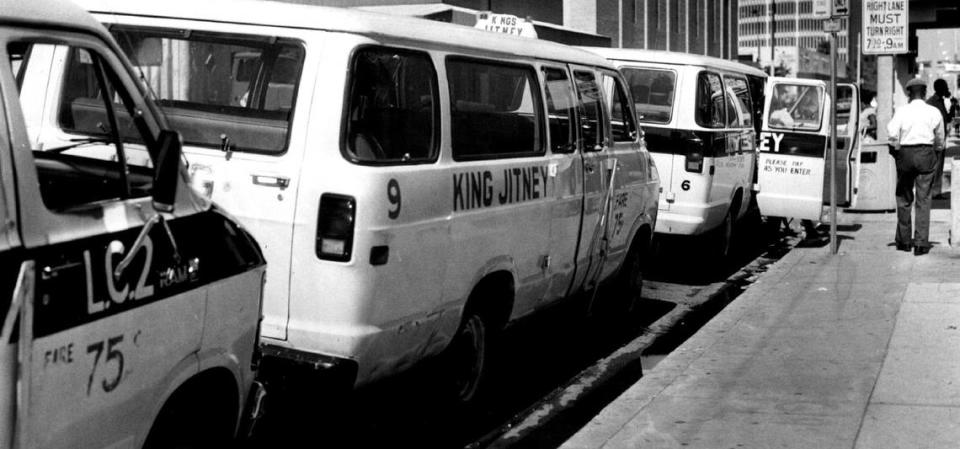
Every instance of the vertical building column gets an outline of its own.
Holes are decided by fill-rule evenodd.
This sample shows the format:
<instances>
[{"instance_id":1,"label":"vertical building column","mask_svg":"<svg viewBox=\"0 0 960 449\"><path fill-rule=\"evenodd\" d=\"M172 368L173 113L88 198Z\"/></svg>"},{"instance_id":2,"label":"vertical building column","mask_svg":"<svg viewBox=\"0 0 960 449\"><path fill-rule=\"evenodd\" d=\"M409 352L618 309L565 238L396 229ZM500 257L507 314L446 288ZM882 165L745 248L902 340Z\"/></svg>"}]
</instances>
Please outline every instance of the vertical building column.
<instances>
[{"instance_id":1,"label":"vertical building column","mask_svg":"<svg viewBox=\"0 0 960 449\"><path fill-rule=\"evenodd\" d=\"M595 34L597 33L597 0L563 0L563 25L584 32Z\"/></svg>"},{"instance_id":2,"label":"vertical building column","mask_svg":"<svg viewBox=\"0 0 960 449\"><path fill-rule=\"evenodd\" d=\"M666 3L666 14L665 27L666 31L665 35L666 39L666 51L672 51L671 44L671 35L673 31L671 28L671 4L672 2L668 0ZM661 13L659 9L657 13Z\"/></svg>"},{"instance_id":3,"label":"vertical building column","mask_svg":"<svg viewBox=\"0 0 960 449\"><path fill-rule=\"evenodd\" d=\"M648 0L643 0L643 12L644 34L644 40L643 49L649 49L649 31L650 27L649 16L649 7Z\"/></svg>"}]
</instances>

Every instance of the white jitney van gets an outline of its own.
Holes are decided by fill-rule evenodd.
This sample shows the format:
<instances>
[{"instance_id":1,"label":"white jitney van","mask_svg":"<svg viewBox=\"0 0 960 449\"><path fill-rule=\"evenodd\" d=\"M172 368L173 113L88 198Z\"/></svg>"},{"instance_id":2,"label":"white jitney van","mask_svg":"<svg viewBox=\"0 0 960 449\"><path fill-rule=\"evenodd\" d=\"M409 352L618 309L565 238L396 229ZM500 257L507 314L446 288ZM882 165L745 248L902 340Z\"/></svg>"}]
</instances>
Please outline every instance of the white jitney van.
<instances>
[{"instance_id":1,"label":"white jitney van","mask_svg":"<svg viewBox=\"0 0 960 449\"><path fill-rule=\"evenodd\" d=\"M294 365L335 374L352 386L394 374L445 350L452 356L450 380L460 401L472 399L486 369L488 342L505 325L563 298L598 287L603 281L618 280L634 293L640 291L640 265L654 229L659 182L656 170L644 146L624 80L611 64L594 54L549 42L505 36L448 24L342 9L265 2L181 1L84 2L126 49L173 125L181 129L194 185L239 217L263 245L269 268L262 337L265 366ZM40 116L56 117L49 106Z\"/></svg>"},{"instance_id":2,"label":"white jitney van","mask_svg":"<svg viewBox=\"0 0 960 449\"><path fill-rule=\"evenodd\" d=\"M766 75L758 69L738 63L706 56L652 50L588 48L613 62L623 74L632 93L649 148L661 173L663 191L660 198L657 233L687 236L715 233L710 253L721 257L729 254L736 221L747 213L752 201L756 157L755 150L759 130L758 113L762 105L762 89Z\"/></svg>"},{"instance_id":3,"label":"white jitney van","mask_svg":"<svg viewBox=\"0 0 960 449\"><path fill-rule=\"evenodd\" d=\"M75 4L51 0L0 0L0 219L0 390L0 448L51 448L228 447L240 427L250 424L264 392L254 381L262 288L266 267L259 246L239 224L190 189L184 166L180 163L181 137L171 130L132 73L131 66L103 27ZM50 121L40 126L35 102L52 104ZM53 60L60 62L54 79L50 70ZM48 91L50 80L67 80Z\"/></svg>"}]
</instances>

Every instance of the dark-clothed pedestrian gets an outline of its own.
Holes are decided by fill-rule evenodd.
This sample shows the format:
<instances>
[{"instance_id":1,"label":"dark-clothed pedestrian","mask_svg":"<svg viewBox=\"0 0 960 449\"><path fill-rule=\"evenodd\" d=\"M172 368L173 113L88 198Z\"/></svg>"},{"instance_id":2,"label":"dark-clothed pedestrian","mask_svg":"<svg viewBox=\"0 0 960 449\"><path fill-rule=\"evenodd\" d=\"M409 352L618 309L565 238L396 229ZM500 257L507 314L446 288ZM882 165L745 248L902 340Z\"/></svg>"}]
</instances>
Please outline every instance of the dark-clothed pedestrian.
<instances>
[{"instance_id":1,"label":"dark-clothed pedestrian","mask_svg":"<svg viewBox=\"0 0 960 449\"><path fill-rule=\"evenodd\" d=\"M935 93L926 100L928 104L936 108L941 115L943 122L944 135L946 135L949 123L952 121L950 113L946 106L946 100L950 98L951 94L949 90L947 82L943 79L936 79L933 85ZM945 152L939 152L938 163L933 180L932 194L935 198L941 196L944 158Z\"/></svg>"},{"instance_id":2,"label":"dark-clothed pedestrian","mask_svg":"<svg viewBox=\"0 0 960 449\"><path fill-rule=\"evenodd\" d=\"M960 102L955 96L951 98L951 106L949 111L949 115L952 121L952 124L954 128L954 134L960 138Z\"/></svg>"},{"instance_id":3,"label":"dark-clothed pedestrian","mask_svg":"<svg viewBox=\"0 0 960 449\"><path fill-rule=\"evenodd\" d=\"M897 224L895 240L897 249L903 251L913 250L915 255L923 255L930 251L929 234L929 222L931 202L931 189L938 162L943 151L945 139L943 119L939 111L924 101L926 94L926 84L918 79L911 79L905 86L910 102L898 108L887 127L890 142L896 162L897 172L896 196L897 202ZM911 208L915 203L916 212L915 217L915 228L911 233Z\"/></svg>"}]
</instances>

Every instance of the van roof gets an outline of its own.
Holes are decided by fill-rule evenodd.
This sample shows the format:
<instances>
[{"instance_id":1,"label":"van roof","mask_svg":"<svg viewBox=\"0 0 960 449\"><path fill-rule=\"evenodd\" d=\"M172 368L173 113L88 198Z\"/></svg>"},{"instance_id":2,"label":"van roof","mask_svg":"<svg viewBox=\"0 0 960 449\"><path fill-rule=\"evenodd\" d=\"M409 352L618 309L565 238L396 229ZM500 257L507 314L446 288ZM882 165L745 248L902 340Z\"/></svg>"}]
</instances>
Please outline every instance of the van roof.
<instances>
[{"instance_id":1,"label":"van roof","mask_svg":"<svg viewBox=\"0 0 960 449\"><path fill-rule=\"evenodd\" d=\"M510 36L478 30L469 27L416 18L343 8L264 1L238 0L80 0L80 4L92 12L99 13L197 20L204 21L344 32L380 37L441 43L461 47L531 57L569 61L590 65L612 67L609 62L593 53L548 41Z\"/></svg>"},{"instance_id":2,"label":"van roof","mask_svg":"<svg viewBox=\"0 0 960 449\"><path fill-rule=\"evenodd\" d=\"M0 24L9 24L79 30L98 35L105 40L111 41L102 25L83 9L70 1L60 0L0 0Z\"/></svg>"},{"instance_id":3,"label":"van roof","mask_svg":"<svg viewBox=\"0 0 960 449\"><path fill-rule=\"evenodd\" d=\"M580 47L586 50L594 52L610 60L629 62L652 62L660 64L679 65L687 65L707 67L711 67L738 72L753 76L766 77L766 73L756 68L740 63L714 57L684 53L653 50L629 49L594 47Z\"/></svg>"}]
</instances>

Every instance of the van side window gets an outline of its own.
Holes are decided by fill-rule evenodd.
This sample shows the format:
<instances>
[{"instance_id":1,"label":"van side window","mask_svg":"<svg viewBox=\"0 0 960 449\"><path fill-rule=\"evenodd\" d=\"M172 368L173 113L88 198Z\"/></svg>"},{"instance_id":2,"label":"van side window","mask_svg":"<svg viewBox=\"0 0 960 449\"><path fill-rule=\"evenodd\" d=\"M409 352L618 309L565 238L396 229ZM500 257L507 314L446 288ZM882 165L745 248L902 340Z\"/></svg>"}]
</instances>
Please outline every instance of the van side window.
<instances>
[{"instance_id":1,"label":"van side window","mask_svg":"<svg viewBox=\"0 0 960 449\"><path fill-rule=\"evenodd\" d=\"M352 65L344 138L346 142L345 149L348 157L359 162L396 163L415 163L435 160L438 154L439 138L437 88L437 76L428 53L378 47L365 47L356 52Z\"/></svg>"},{"instance_id":2,"label":"van side window","mask_svg":"<svg viewBox=\"0 0 960 449\"><path fill-rule=\"evenodd\" d=\"M584 148L590 150L598 150L602 148L603 141L602 140L603 132L600 126L601 109L602 105L600 90L593 73L584 71L575 71L575 77L578 94L580 115L581 137Z\"/></svg>"},{"instance_id":3,"label":"van side window","mask_svg":"<svg viewBox=\"0 0 960 449\"><path fill-rule=\"evenodd\" d=\"M569 77L566 70L547 67L543 69L545 81L545 89L548 111L548 123L551 146L551 150L555 153L568 153L575 150L576 131L575 124L575 110L576 102Z\"/></svg>"},{"instance_id":4,"label":"van side window","mask_svg":"<svg viewBox=\"0 0 960 449\"><path fill-rule=\"evenodd\" d=\"M450 94L452 151L455 159L467 159L530 156L544 153L541 125L544 121L543 117L536 72L530 67L452 57L447 59L446 65Z\"/></svg>"},{"instance_id":5,"label":"van side window","mask_svg":"<svg viewBox=\"0 0 960 449\"><path fill-rule=\"evenodd\" d=\"M635 140L637 135L636 130L636 124L634 120L632 103L629 99L619 78L606 73L603 76L604 97L606 101L606 109L610 117L612 137L615 142L631 142Z\"/></svg>"},{"instance_id":6,"label":"van side window","mask_svg":"<svg viewBox=\"0 0 960 449\"><path fill-rule=\"evenodd\" d=\"M96 202L108 200L145 197L151 193L153 178L152 162L148 153L141 147L127 147L127 142L152 142L153 138L146 124L133 113L135 107L124 89L116 89L118 78L105 58L86 48L25 42L19 42L7 46L12 58L21 58L28 66L31 60L22 56L31 52L42 51L65 55L67 59L64 88L61 94L60 122L64 129L42 135L32 152L36 167L42 201L47 208L54 211L65 211ZM41 81L29 76L32 71L24 67L24 86Z\"/></svg>"},{"instance_id":7,"label":"van side window","mask_svg":"<svg viewBox=\"0 0 960 449\"><path fill-rule=\"evenodd\" d=\"M725 102L727 121L727 128L741 128L742 119L735 103L736 100L734 95L730 92L726 91L724 96Z\"/></svg>"},{"instance_id":8,"label":"van side window","mask_svg":"<svg viewBox=\"0 0 960 449\"><path fill-rule=\"evenodd\" d=\"M115 25L111 31L120 46L154 93L172 128L180 132L185 144L240 151L279 155L286 150L293 108L305 54L302 44L290 40L187 30L166 31Z\"/></svg>"},{"instance_id":9,"label":"van side window","mask_svg":"<svg viewBox=\"0 0 960 449\"><path fill-rule=\"evenodd\" d=\"M696 110L695 114L697 124L705 128L724 128L726 124L726 106L727 106L720 76L714 73L706 72L702 72L698 75L696 105Z\"/></svg>"},{"instance_id":10,"label":"van side window","mask_svg":"<svg viewBox=\"0 0 960 449\"><path fill-rule=\"evenodd\" d=\"M746 79L738 76L728 76L724 76L724 82L727 88L727 95L733 99L736 107L740 114L740 122L738 127L748 128L753 126L753 120L754 112L752 106L753 103L748 85Z\"/></svg>"},{"instance_id":11,"label":"van side window","mask_svg":"<svg viewBox=\"0 0 960 449\"><path fill-rule=\"evenodd\" d=\"M818 87L786 83L778 83L774 87L769 109L767 122L771 128L815 130L819 130L821 126L821 112L822 106L820 100L823 96L822 88Z\"/></svg>"},{"instance_id":12,"label":"van side window","mask_svg":"<svg viewBox=\"0 0 960 449\"><path fill-rule=\"evenodd\" d=\"M675 72L666 70L649 69L625 68L621 70L629 87L641 122L660 123L669 123L672 116L676 78Z\"/></svg>"}]
</instances>

